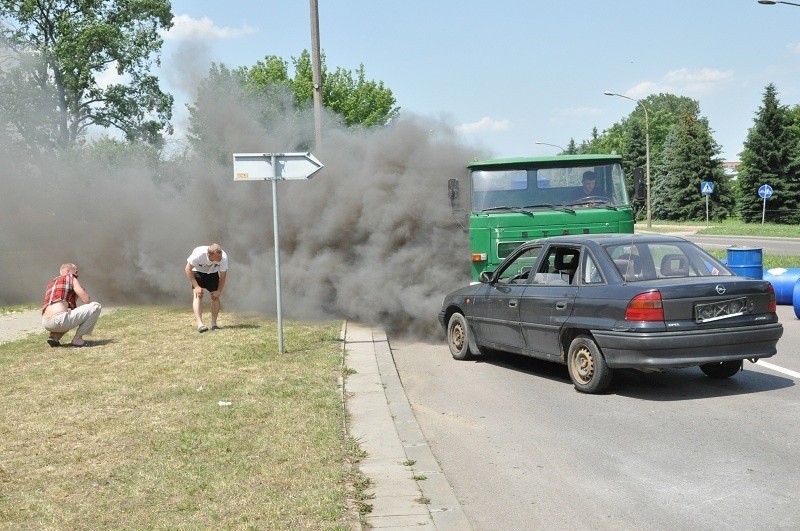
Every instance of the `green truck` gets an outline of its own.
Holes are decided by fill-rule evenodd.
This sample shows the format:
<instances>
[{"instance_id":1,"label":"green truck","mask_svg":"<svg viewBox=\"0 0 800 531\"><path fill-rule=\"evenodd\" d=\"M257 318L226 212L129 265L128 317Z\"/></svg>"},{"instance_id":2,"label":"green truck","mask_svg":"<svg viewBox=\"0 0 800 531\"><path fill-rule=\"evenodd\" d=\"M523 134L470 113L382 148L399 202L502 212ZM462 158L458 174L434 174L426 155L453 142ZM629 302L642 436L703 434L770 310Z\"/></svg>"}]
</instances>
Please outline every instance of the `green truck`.
<instances>
[{"instance_id":1,"label":"green truck","mask_svg":"<svg viewBox=\"0 0 800 531\"><path fill-rule=\"evenodd\" d=\"M566 155L550 157L525 157L477 161L468 165L470 177L470 204L468 225L473 279L477 280L481 272L495 269L506 256L523 242L542 237L569 234L612 233L634 233L634 212L627 193L621 156L611 154L594 154L590 155ZM449 183L449 194L454 213L459 210L459 180L451 179ZM643 192L640 171L636 171L637 198Z\"/></svg>"}]
</instances>

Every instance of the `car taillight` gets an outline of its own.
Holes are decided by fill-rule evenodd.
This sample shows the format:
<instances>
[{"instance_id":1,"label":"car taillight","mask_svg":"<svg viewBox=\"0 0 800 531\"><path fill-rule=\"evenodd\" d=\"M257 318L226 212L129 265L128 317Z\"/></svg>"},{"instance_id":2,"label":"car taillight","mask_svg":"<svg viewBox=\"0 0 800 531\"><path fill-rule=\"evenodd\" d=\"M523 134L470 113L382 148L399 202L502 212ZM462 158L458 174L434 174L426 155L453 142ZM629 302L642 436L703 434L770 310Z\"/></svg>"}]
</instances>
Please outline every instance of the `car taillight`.
<instances>
[{"instance_id":1,"label":"car taillight","mask_svg":"<svg viewBox=\"0 0 800 531\"><path fill-rule=\"evenodd\" d=\"M776 295L772 283L769 283L769 298L768 311L772 313L776 312Z\"/></svg>"},{"instance_id":2,"label":"car taillight","mask_svg":"<svg viewBox=\"0 0 800 531\"><path fill-rule=\"evenodd\" d=\"M664 321L664 314L660 292L658 290L640 294L632 298L626 309L625 319L631 321Z\"/></svg>"}]
</instances>

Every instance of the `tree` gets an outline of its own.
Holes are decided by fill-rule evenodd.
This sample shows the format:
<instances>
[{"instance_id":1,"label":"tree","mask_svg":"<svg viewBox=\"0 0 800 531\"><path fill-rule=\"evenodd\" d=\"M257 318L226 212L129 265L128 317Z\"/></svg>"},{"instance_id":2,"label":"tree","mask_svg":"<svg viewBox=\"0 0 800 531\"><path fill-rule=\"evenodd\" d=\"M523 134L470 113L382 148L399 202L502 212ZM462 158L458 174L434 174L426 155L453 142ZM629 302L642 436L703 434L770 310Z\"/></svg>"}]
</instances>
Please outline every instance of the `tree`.
<instances>
[{"instance_id":1,"label":"tree","mask_svg":"<svg viewBox=\"0 0 800 531\"><path fill-rule=\"evenodd\" d=\"M712 137L707 121L689 112L685 112L671 130L666 140L657 171L659 177L653 190L653 216L661 219L687 221L705 218L705 202L702 198L700 188L702 182L714 182L714 193L709 199L710 216L715 219L725 219L730 215L734 199L718 157L721 150Z\"/></svg>"},{"instance_id":2,"label":"tree","mask_svg":"<svg viewBox=\"0 0 800 531\"><path fill-rule=\"evenodd\" d=\"M399 107L395 107L396 101L391 90L385 87L383 83L366 79L365 65L361 64L353 76L353 72L339 67L332 73L328 72L323 55L321 63L322 79L322 101L324 107L340 115L347 126L369 126L385 125L399 114ZM249 87L258 90L268 89L269 85L279 85L291 88L295 95L295 101L298 108L305 108L311 105L313 100L313 76L310 52L303 50L298 58L292 58L294 69L294 78L288 79L288 63L275 56L270 56L245 71Z\"/></svg>"},{"instance_id":3,"label":"tree","mask_svg":"<svg viewBox=\"0 0 800 531\"><path fill-rule=\"evenodd\" d=\"M626 176L629 196L633 197L633 171L638 168L645 169L647 164L647 153L646 138L649 134L650 148L651 186L651 201L655 195L656 190L665 186L660 181L659 168L666 167L660 162L664 146L671 130L684 114L699 116L699 103L691 98L663 93L648 96L638 101L630 115L607 129L598 137L595 132L591 141L586 143L587 152L606 153L615 152L621 154L625 162ZM654 217L659 217L655 214L657 209L653 208Z\"/></svg>"},{"instance_id":4,"label":"tree","mask_svg":"<svg viewBox=\"0 0 800 531\"><path fill-rule=\"evenodd\" d=\"M189 138L194 149L228 163L230 157L233 122L238 133L237 147L241 150L243 136L253 139L258 135L280 135L283 146L299 151L310 149L314 132L309 121L313 96L313 89L310 54L305 50L298 58L292 58L295 76L289 77L289 63L276 56L268 56L251 67L239 67L231 71L223 64L212 64L208 76L198 87L198 95L189 109L190 115ZM358 69L358 78L353 78L351 72L341 69L329 75L322 59L323 105L340 116L345 125L352 127L370 127L386 124L400 112L390 90L384 87L382 82L368 81L365 76L363 65Z\"/></svg>"},{"instance_id":5,"label":"tree","mask_svg":"<svg viewBox=\"0 0 800 531\"><path fill-rule=\"evenodd\" d=\"M158 53L164 41L158 32L171 27L173 17L169 0L0 0L0 44L4 50L0 62L0 86L4 95L0 102L0 125L8 138L13 138L32 148L68 148L80 144L91 126L119 129L129 141L143 140L158 145L163 132L171 133L172 96L161 91L157 78L149 72L153 64L159 64ZM102 86L97 77L111 68L121 80Z\"/></svg>"},{"instance_id":6,"label":"tree","mask_svg":"<svg viewBox=\"0 0 800 531\"><path fill-rule=\"evenodd\" d=\"M740 218L746 222L756 222L761 220L763 202L757 197L757 191L762 184L770 184L775 194L767 202L767 208L764 217L766 221L788 224L800 223L800 214L798 210L800 195L800 150L798 133L789 110L779 103L775 84L768 84L761 104L744 144L738 176L738 201Z\"/></svg>"},{"instance_id":7,"label":"tree","mask_svg":"<svg viewBox=\"0 0 800 531\"><path fill-rule=\"evenodd\" d=\"M195 101L188 108L190 112L188 138L195 152L203 154L224 164L230 164L230 154L241 149L242 138L261 138L264 132L279 129L294 112L293 96L290 88L281 83L268 83L262 87L253 77L267 74L265 69L254 72L242 67L232 71L223 64L212 63L207 77L199 84ZM300 149L305 140L300 138L292 147Z\"/></svg>"}]
</instances>

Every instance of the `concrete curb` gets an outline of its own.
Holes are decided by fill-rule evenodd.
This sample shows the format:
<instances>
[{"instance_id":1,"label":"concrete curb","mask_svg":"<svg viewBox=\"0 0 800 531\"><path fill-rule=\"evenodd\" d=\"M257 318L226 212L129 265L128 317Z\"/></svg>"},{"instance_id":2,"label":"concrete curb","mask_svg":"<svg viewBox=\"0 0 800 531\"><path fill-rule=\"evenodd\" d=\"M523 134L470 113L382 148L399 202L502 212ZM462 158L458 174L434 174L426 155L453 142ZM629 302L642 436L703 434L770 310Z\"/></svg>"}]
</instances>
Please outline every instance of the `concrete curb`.
<instances>
[{"instance_id":1,"label":"concrete curb","mask_svg":"<svg viewBox=\"0 0 800 531\"><path fill-rule=\"evenodd\" d=\"M402 529L471 530L472 528L418 425L397 372L385 332L368 326L346 322L343 327L342 335L346 367L355 372L347 377L344 384L346 405L349 416L349 435L356 439L368 456L360 463L361 472L372 480L372 512L367 514L365 519L369 528L384 529Z\"/></svg>"}]
</instances>

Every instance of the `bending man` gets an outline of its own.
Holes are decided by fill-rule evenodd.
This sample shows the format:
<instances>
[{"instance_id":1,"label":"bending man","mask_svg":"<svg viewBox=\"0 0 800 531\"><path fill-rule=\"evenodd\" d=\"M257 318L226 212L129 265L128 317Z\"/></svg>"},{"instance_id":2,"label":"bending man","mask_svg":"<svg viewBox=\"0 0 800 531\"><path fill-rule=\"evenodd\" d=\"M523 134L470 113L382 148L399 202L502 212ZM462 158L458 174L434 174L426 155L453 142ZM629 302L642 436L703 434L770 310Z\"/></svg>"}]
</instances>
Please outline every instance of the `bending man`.
<instances>
[{"instance_id":1,"label":"bending man","mask_svg":"<svg viewBox=\"0 0 800 531\"><path fill-rule=\"evenodd\" d=\"M200 246L195 248L188 258L185 268L185 272L192 286L193 292L193 299L192 306L198 332L203 333L210 329L204 325L202 318L202 309L203 289L207 290L211 296L211 330L218 330L217 319L220 308L220 298L224 289L228 267L228 257L219 244L214 243L208 246Z\"/></svg>"}]
</instances>

